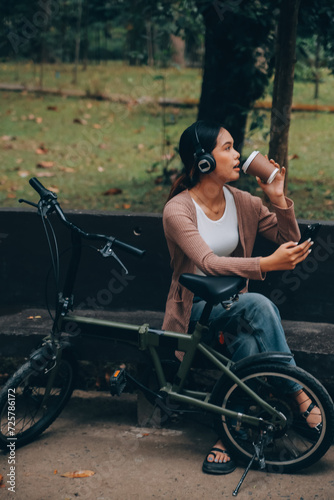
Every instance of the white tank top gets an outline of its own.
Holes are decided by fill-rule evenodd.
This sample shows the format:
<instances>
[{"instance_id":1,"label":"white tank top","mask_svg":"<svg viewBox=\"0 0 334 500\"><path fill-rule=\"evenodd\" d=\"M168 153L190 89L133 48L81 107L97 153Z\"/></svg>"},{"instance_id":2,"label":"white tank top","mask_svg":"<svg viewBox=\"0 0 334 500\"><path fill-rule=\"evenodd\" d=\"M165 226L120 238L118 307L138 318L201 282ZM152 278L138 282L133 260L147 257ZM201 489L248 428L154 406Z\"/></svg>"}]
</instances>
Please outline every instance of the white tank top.
<instances>
[{"instance_id":1,"label":"white tank top","mask_svg":"<svg viewBox=\"0 0 334 500\"><path fill-rule=\"evenodd\" d=\"M237 214L236 208L233 196L229 190L225 187L223 187L226 203L224 214L220 219L215 221L210 219L204 212L202 208L193 200L196 208L198 228L200 235L216 255L221 256L229 256L234 251L238 244L239 236ZM195 273L199 274L203 274L198 268Z\"/></svg>"}]
</instances>

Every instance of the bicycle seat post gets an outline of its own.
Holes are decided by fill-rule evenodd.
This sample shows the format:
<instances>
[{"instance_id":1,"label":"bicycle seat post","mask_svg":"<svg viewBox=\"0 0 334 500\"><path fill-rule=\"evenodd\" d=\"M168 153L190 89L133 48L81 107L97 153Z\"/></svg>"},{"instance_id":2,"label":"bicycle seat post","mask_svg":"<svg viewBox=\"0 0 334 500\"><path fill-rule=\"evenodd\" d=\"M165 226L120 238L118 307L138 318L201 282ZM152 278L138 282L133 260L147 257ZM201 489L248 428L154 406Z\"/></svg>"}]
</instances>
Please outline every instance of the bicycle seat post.
<instances>
[{"instance_id":1,"label":"bicycle seat post","mask_svg":"<svg viewBox=\"0 0 334 500\"><path fill-rule=\"evenodd\" d=\"M173 384L173 389L178 391L182 390L195 355L196 353L197 347L202 338L203 331L208 329L209 318L213 307L210 303L206 303L203 310L200 318L196 324L192 336L193 341L190 346L185 353L183 359L179 368Z\"/></svg>"},{"instance_id":2,"label":"bicycle seat post","mask_svg":"<svg viewBox=\"0 0 334 500\"><path fill-rule=\"evenodd\" d=\"M202 312L201 316L199 320L199 323L204 326L207 326L209 322L210 315L214 306L207 302L206 303Z\"/></svg>"}]
</instances>

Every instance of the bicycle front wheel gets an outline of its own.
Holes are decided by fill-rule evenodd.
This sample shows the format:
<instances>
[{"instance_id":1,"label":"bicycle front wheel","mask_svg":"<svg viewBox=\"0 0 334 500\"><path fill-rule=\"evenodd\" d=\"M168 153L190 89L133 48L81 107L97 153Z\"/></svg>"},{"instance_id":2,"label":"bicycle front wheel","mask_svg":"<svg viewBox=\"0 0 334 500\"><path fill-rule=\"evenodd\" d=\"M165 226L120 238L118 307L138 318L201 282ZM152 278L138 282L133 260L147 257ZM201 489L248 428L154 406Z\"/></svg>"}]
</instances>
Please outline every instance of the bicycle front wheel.
<instances>
[{"instance_id":1,"label":"bicycle front wheel","mask_svg":"<svg viewBox=\"0 0 334 500\"><path fill-rule=\"evenodd\" d=\"M237 371L236 375L264 400L283 414L286 419L285 427L274 430L272 440L264 447L264 453L268 472L290 473L312 465L325 454L333 442L334 430L334 409L333 402L324 387L311 375L302 369L288 365L273 363L268 364L264 363L254 367L246 367ZM225 446L237 460L249 462L254 453L254 444L259 440L259 429L218 414L215 418L216 429ZM211 402L224 408L268 420L272 417L243 390L234 382L223 376L217 383L212 394ZM319 432L310 429L305 419L301 415L295 397L287 389L292 382L300 385L311 402L320 409L322 425Z\"/></svg>"},{"instance_id":2,"label":"bicycle front wheel","mask_svg":"<svg viewBox=\"0 0 334 500\"><path fill-rule=\"evenodd\" d=\"M11 441L15 442L15 447L20 447L32 441L46 429L57 418L72 394L74 387L76 364L70 353L63 351L60 359L55 365L53 360L41 371L37 370L35 365L30 361L21 366L8 381L0 392L0 448L7 450L8 443Z\"/></svg>"}]
</instances>

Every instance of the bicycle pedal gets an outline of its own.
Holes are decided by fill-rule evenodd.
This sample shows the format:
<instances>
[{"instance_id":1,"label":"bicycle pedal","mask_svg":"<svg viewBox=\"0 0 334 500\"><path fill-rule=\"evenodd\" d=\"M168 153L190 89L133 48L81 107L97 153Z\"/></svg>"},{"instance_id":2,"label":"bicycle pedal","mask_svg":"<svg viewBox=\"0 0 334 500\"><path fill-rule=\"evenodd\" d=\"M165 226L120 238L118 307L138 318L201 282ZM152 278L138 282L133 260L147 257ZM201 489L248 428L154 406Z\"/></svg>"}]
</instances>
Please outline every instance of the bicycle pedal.
<instances>
[{"instance_id":1,"label":"bicycle pedal","mask_svg":"<svg viewBox=\"0 0 334 500\"><path fill-rule=\"evenodd\" d=\"M110 378L110 391L111 395L116 395L120 396L124 389L126 385L126 374L125 369L119 369L114 372Z\"/></svg>"}]
</instances>

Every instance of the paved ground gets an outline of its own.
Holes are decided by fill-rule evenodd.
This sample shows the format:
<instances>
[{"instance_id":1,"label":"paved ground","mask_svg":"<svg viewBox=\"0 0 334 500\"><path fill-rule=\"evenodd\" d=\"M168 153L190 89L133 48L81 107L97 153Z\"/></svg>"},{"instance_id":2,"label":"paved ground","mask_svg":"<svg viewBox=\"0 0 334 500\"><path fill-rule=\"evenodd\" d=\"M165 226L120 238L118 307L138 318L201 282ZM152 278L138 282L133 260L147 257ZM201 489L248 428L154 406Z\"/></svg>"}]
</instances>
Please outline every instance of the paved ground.
<instances>
[{"instance_id":1,"label":"paved ground","mask_svg":"<svg viewBox=\"0 0 334 500\"><path fill-rule=\"evenodd\" d=\"M240 467L228 476L208 476L201 472L202 461L215 436L209 428L189 420L174 424L164 429L141 428L136 426L136 401L134 396L127 395L117 399L102 393L85 393L77 391L67 407L55 423L34 443L16 451L16 467L15 494L6 488L0 488L0 498L4 500L135 500L158 499L174 500L193 499L233 498L232 493L242 474ZM311 468L294 475L275 475L257 471L250 471L237 498L241 500L249 499L264 500L334 500L334 446L323 459ZM84 469L94 470L95 474L89 478L73 479L61 477L63 473ZM0 454L0 472L5 478L9 471L8 456Z\"/></svg>"}]
</instances>

